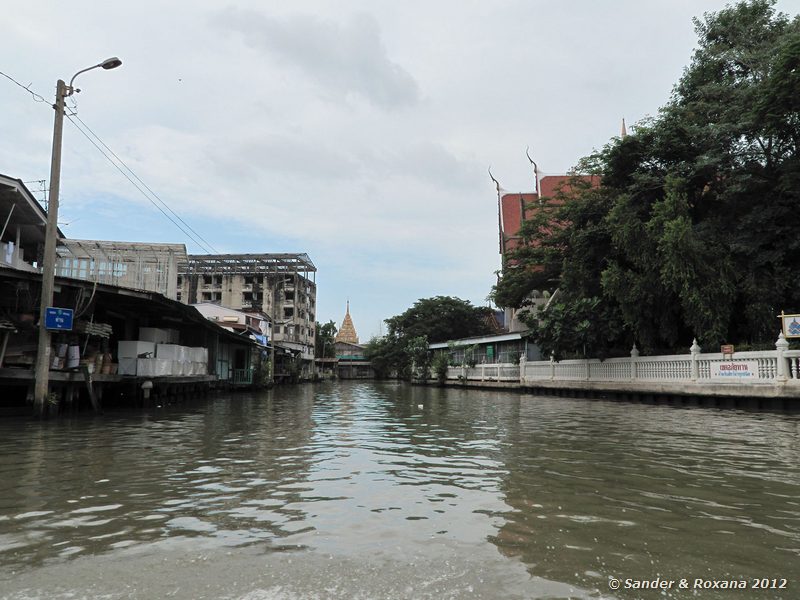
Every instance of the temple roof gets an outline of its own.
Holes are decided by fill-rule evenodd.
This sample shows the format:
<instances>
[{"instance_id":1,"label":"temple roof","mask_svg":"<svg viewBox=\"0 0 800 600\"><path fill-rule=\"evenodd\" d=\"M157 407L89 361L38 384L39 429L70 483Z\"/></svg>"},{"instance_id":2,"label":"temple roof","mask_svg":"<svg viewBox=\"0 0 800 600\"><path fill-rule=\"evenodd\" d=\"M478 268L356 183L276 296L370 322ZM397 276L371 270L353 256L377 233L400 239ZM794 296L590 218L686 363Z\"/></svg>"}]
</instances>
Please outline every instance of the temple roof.
<instances>
[{"instance_id":1,"label":"temple roof","mask_svg":"<svg viewBox=\"0 0 800 600\"><path fill-rule=\"evenodd\" d=\"M358 344L359 342L356 330L352 321L349 311L349 299L347 302L346 314L339 330L335 337L335 342L344 342L354 344Z\"/></svg>"}]
</instances>

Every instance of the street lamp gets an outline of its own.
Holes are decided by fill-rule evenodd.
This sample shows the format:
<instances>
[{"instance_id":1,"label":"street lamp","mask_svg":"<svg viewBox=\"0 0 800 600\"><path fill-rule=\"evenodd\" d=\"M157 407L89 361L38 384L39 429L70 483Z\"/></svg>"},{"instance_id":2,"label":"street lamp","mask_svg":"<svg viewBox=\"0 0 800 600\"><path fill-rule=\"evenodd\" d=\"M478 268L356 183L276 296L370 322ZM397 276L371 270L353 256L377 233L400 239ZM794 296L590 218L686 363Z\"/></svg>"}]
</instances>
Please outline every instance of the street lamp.
<instances>
[{"instance_id":1,"label":"street lamp","mask_svg":"<svg viewBox=\"0 0 800 600\"><path fill-rule=\"evenodd\" d=\"M61 154L65 98L77 91L73 86L76 77L80 74L96 68L111 69L121 66L122 62L118 57L111 57L97 64L79 71L72 77L68 86L61 79L57 81L54 128L52 152L50 182L44 252L42 267L42 283L40 305L38 346L35 369L34 409L39 416L45 416L49 386L50 350L50 334L46 327L46 313L53 300L57 236L57 225L61 162Z\"/></svg>"}]
</instances>

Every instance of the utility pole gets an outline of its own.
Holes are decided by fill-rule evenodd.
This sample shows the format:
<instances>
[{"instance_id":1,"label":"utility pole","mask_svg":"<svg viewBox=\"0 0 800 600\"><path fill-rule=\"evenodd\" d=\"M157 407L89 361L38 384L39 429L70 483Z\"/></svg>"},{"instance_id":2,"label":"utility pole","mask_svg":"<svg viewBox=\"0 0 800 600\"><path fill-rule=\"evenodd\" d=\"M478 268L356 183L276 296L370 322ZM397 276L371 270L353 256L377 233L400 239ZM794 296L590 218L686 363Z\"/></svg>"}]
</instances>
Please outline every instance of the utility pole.
<instances>
[{"instance_id":1,"label":"utility pole","mask_svg":"<svg viewBox=\"0 0 800 600\"><path fill-rule=\"evenodd\" d=\"M52 305L53 299L58 227L57 223L61 166L61 157L65 103L65 98L77 91L73 86L76 77L80 74L96 68L113 69L121 65L122 61L116 57L111 57L97 64L79 71L71 78L69 85L59 79L57 83L52 154L44 253L42 264L42 280L39 319L39 335L35 368L34 409L36 416L46 417L49 388L49 371L51 364L51 336L46 327L47 308Z\"/></svg>"},{"instance_id":2,"label":"utility pole","mask_svg":"<svg viewBox=\"0 0 800 600\"><path fill-rule=\"evenodd\" d=\"M46 327L46 312L53 300L57 237L57 227L64 111L67 87L64 81L59 79L57 83L53 140L50 177L50 181L44 252L42 268L42 284L39 317L39 333L35 372L34 411L37 416L42 417L46 416L49 387L49 379L51 336Z\"/></svg>"}]
</instances>

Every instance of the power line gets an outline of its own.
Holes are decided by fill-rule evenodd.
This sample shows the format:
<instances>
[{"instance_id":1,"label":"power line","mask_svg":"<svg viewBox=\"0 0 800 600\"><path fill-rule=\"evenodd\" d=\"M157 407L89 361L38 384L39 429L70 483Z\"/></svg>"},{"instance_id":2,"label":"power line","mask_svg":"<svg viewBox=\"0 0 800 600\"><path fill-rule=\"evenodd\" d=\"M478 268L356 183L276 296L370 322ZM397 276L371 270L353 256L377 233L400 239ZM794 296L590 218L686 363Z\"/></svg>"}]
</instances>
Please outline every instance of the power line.
<instances>
[{"instance_id":1,"label":"power line","mask_svg":"<svg viewBox=\"0 0 800 600\"><path fill-rule=\"evenodd\" d=\"M66 115L69 120L122 175L154 206L183 233L207 253L220 254L215 248L187 223L162 199L106 144L102 140L90 127L77 116L77 104L74 98L70 98L72 102L72 114ZM35 102L49 103L43 96L30 89L31 83L26 86L4 72L0 71L1 75L30 94ZM168 214L121 168L120 163L140 184L189 230L184 229ZM89 134L77 124L76 119L119 163L111 159Z\"/></svg>"},{"instance_id":2,"label":"power line","mask_svg":"<svg viewBox=\"0 0 800 600\"><path fill-rule=\"evenodd\" d=\"M216 253L219 254L208 241L203 238L198 232L187 223L162 199L106 144L103 141L92 129L75 114L69 116L70 120L77 119L85 129L89 131L94 137L134 178L146 188L148 192L164 206L167 210L210 248Z\"/></svg>"},{"instance_id":3,"label":"power line","mask_svg":"<svg viewBox=\"0 0 800 600\"><path fill-rule=\"evenodd\" d=\"M71 115L66 115L70 122L75 126L78 131L82 133L109 162L154 206L181 231L208 254L219 254L209 248L187 231L165 211L112 159L76 122Z\"/></svg>"},{"instance_id":4,"label":"power line","mask_svg":"<svg viewBox=\"0 0 800 600\"><path fill-rule=\"evenodd\" d=\"M32 97L34 101L38 102L49 103L44 97L30 89L31 83L26 86L22 84L7 74L0 71L0 75L6 78L16 85L28 92Z\"/></svg>"}]
</instances>

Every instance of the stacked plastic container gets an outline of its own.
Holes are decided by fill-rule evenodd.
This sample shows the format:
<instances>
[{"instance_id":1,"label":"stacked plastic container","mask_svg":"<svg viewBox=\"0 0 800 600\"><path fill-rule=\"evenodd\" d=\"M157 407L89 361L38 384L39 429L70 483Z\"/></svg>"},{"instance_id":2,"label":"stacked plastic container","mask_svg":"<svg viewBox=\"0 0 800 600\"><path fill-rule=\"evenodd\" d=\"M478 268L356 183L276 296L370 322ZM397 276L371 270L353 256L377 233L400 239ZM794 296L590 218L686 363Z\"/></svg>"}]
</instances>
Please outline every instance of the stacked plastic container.
<instances>
[{"instance_id":1,"label":"stacked plastic container","mask_svg":"<svg viewBox=\"0 0 800 600\"><path fill-rule=\"evenodd\" d=\"M208 349L203 347L188 347L177 344L179 336L176 330L153 328L140 328L138 341L120 341L118 347L119 373L125 375L133 375L149 377L206 375L208 371Z\"/></svg>"}]
</instances>

